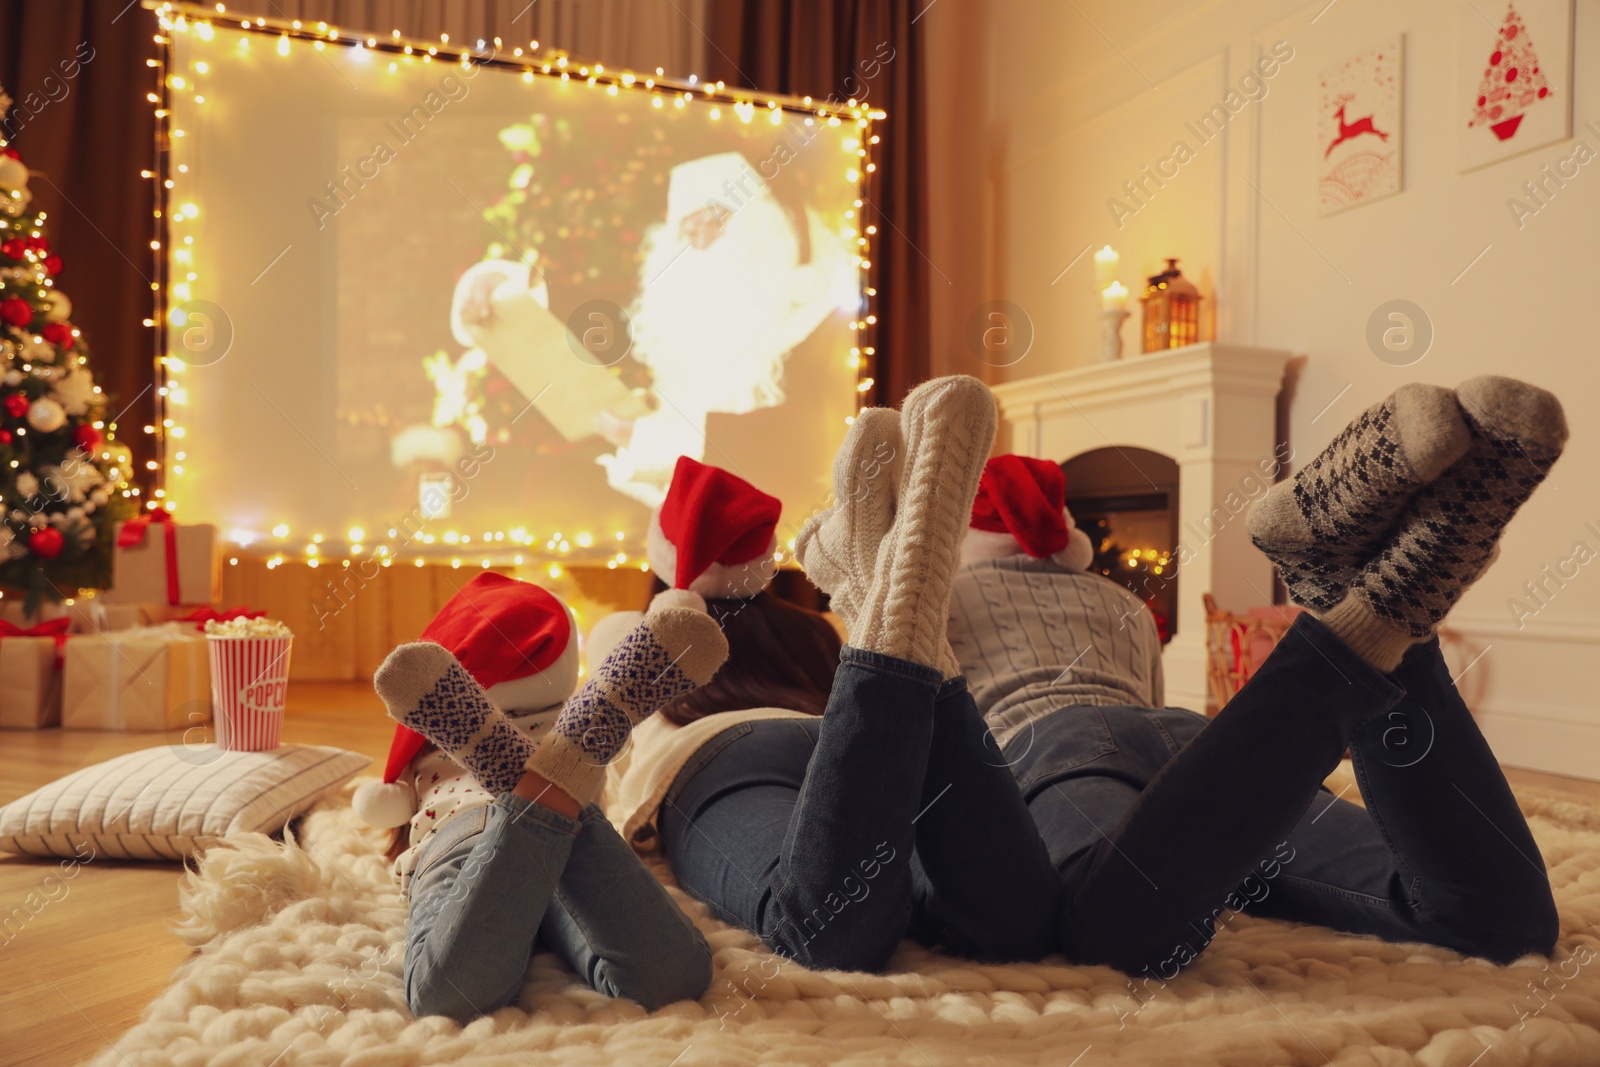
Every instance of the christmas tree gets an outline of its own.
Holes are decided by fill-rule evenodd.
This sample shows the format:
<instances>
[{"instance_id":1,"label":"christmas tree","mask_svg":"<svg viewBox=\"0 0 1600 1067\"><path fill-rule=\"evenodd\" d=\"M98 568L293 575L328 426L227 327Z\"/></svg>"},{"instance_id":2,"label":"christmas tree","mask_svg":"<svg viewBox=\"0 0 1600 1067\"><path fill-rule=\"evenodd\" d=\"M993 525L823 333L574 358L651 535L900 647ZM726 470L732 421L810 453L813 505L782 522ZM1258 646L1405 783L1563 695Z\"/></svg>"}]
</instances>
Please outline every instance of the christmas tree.
<instances>
[{"instance_id":1,"label":"christmas tree","mask_svg":"<svg viewBox=\"0 0 1600 1067\"><path fill-rule=\"evenodd\" d=\"M0 136L0 380L0 587L22 593L29 615L46 599L58 602L81 591L110 586L115 525L137 511L130 483L131 453L111 437L114 426L105 422L106 398L90 370L87 346L71 319L71 303L52 280L63 267L59 256L52 254L44 230L45 213L30 210L29 173L18 152ZM0 119L12 102L0 91Z\"/></svg>"},{"instance_id":2,"label":"christmas tree","mask_svg":"<svg viewBox=\"0 0 1600 1067\"><path fill-rule=\"evenodd\" d=\"M1470 126L1488 124L1499 140L1504 141L1514 136L1526 110L1532 104L1549 96L1550 89L1539 65L1539 60L1522 19L1513 4L1508 7L1506 16L1499 30L1481 82Z\"/></svg>"}]
</instances>

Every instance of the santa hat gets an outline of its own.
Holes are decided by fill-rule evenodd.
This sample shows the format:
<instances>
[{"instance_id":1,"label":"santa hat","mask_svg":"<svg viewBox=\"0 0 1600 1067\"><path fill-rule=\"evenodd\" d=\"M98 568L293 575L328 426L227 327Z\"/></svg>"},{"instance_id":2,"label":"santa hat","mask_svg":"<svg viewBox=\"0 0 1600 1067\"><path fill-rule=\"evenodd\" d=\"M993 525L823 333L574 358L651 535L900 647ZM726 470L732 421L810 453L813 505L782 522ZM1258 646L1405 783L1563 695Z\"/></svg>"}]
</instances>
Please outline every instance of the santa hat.
<instances>
[{"instance_id":1,"label":"santa hat","mask_svg":"<svg viewBox=\"0 0 1600 1067\"><path fill-rule=\"evenodd\" d=\"M962 544L961 556L962 564L1023 554L1036 558L1048 558L1072 570L1087 570L1095 552L1087 537L1076 528L1065 505L1065 475L1059 464L1046 460L1010 454L992 457L985 466L973 506L969 531Z\"/></svg>"},{"instance_id":2,"label":"santa hat","mask_svg":"<svg viewBox=\"0 0 1600 1067\"><path fill-rule=\"evenodd\" d=\"M574 619L567 604L539 586L492 572L480 572L451 598L423 631L421 640L434 642L451 651L499 708L511 715L547 708L566 700L576 686L579 652ZM426 743L422 735L397 724L381 783L368 783L357 790L352 803L358 815L370 825L387 828L405 824L415 812L416 797L403 775Z\"/></svg>"},{"instance_id":3,"label":"santa hat","mask_svg":"<svg viewBox=\"0 0 1600 1067\"><path fill-rule=\"evenodd\" d=\"M647 557L651 567L673 591L686 590L701 597L753 597L769 586L774 572L767 563L776 548L775 529L781 513L781 502L728 472L680 455L664 501L651 518L647 541Z\"/></svg>"}]
</instances>

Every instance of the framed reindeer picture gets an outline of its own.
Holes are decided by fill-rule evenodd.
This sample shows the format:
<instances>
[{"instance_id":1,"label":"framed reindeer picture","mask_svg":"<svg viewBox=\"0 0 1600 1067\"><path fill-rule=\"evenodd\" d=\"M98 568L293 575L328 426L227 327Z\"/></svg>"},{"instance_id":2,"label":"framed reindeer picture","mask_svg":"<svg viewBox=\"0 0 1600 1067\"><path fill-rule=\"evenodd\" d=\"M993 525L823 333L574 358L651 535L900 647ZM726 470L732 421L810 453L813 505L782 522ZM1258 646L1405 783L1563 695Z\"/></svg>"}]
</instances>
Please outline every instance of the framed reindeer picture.
<instances>
[{"instance_id":1,"label":"framed reindeer picture","mask_svg":"<svg viewBox=\"0 0 1600 1067\"><path fill-rule=\"evenodd\" d=\"M1396 193L1402 190L1402 102L1404 34L1350 56L1321 72L1316 135L1318 215L1322 217Z\"/></svg>"}]
</instances>

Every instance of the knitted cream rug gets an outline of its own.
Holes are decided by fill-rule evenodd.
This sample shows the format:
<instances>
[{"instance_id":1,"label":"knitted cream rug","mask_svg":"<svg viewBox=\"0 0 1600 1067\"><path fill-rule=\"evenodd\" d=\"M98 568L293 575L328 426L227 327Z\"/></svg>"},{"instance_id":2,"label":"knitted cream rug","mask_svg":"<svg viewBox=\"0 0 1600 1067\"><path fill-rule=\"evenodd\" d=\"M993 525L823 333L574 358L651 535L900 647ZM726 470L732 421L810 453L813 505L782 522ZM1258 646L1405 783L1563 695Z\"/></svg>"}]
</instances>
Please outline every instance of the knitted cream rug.
<instances>
[{"instance_id":1,"label":"knitted cream rug","mask_svg":"<svg viewBox=\"0 0 1600 1067\"><path fill-rule=\"evenodd\" d=\"M1036 965L978 966L906 945L883 976L811 972L768 954L754 937L709 919L703 906L672 890L715 948L716 980L704 998L654 1013L591 992L549 952L534 956L521 1002L463 1027L441 1017L414 1019L405 1008L400 976L404 914L371 830L360 829L345 793L314 808L288 846L258 834L240 835L209 851L180 887L185 912L177 933L198 950L133 1028L94 1060L95 1067L469 1064L502 1067L573 1065L905 1064L921 1067L1031 1063L1084 1067L1100 1064L1492 1067L1600 1064L1600 803L1525 789L1518 794L1552 874L1563 930L1555 955L1500 968L1437 949L1340 936L1322 928L1235 916L1197 963L1156 993L1134 996L1126 979L1108 968L1066 966L1058 959Z\"/></svg>"}]
</instances>

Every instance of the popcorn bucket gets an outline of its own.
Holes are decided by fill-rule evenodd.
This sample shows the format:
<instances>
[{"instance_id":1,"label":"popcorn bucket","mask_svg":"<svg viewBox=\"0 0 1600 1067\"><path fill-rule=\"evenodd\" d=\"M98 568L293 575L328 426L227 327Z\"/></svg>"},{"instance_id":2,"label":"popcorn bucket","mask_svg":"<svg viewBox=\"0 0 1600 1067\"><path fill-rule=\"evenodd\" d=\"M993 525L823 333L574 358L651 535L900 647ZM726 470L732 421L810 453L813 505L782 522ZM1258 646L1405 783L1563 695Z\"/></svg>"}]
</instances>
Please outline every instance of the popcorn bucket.
<instances>
[{"instance_id":1,"label":"popcorn bucket","mask_svg":"<svg viewBox=\"0 0 1600 1067\"><path fill-rule=\"evenodd\" d=\"M220 750L263 751L278 748L286 698L292 636L228 636L207 634L210 661L216 742Z\"/></svg>"}]
</instances>

